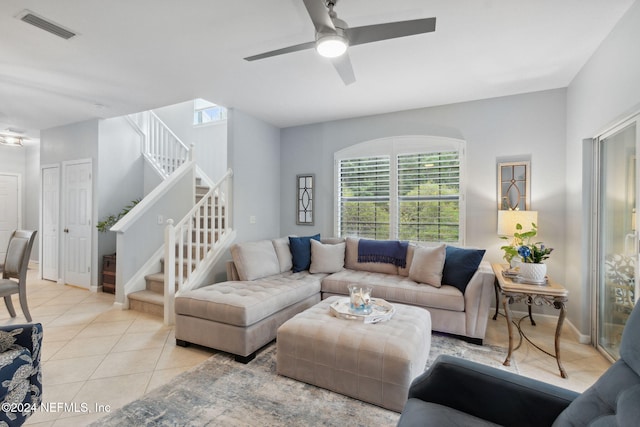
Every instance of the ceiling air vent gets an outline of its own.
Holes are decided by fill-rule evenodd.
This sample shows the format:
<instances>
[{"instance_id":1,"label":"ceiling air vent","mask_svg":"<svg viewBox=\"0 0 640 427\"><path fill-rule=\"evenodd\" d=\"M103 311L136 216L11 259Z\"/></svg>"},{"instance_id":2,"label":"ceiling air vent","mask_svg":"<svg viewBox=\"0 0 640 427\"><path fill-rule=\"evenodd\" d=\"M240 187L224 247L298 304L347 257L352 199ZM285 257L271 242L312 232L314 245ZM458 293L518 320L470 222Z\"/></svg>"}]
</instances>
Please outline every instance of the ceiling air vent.
<instances>
[{"instance_id":1,"label":"ceiling air vent","mask_svg":"<svg viewBox=\"0 0 640 427\"><path fill-rule=\"evenodd\" d=\"M51 33L65 39L69 39L77 35L75 33L68 30L29 11L25 11L18 16L23 21L41 29Z\"/></svg>"}]
</instances>

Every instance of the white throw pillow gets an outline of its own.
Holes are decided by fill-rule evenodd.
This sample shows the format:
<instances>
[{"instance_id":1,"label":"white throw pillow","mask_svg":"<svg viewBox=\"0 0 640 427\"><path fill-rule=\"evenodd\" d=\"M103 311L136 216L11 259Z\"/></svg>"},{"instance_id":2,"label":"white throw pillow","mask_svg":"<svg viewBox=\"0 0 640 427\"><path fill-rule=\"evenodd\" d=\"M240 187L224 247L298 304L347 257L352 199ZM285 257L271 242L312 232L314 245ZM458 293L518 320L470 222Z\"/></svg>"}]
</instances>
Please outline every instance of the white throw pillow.
<instances>
[{"instance_id":1,"label":"white throw pillow","mask_svg":"<svg viewBox=\"0 0 640 427\"><path fill-rule=\"evenodd\" d=\"M233 245L230 251L237 270L240 280L249 281L280 273L280 266L275 249L271 240L261 240L263 241L245 242Z\"/></svg>"},{"instance_id":2,"label":"white throw pillow","mask_svg":"<svg viewBox=\"0 0 640 427\"><path fill-rule=\"evenodd\" d=\"M343 270L344 266L345 248L345 242L334 244L324 244L313 239L311 241L311 258L310 273L334 273Z\"/></svg>"},{"instance_id":3,"label":"white throw pillow","mask_svg":"<svg viewBox=\"0 0 640 427\"><path fill-rule=\"evenodd\" d=\"M446 245L443 244L436 247L426 247L416 246L409 272L409 278L414 281L430 285L436 287L441 287L443 274L443 270L446 256Z\"/></svg>"},{"instance_id":4,"label":"white throw pillow","mask_svg":"<svg viewBox=\"0 0 640 427\"><path fill-rule=\"evenodd\" d=\"M290 249L289 241L289 237L283 237L272 240L273 245L279 262L280 268L280 273L289 271L293 268L292 255Z\"/></svg>"}]
</instances>

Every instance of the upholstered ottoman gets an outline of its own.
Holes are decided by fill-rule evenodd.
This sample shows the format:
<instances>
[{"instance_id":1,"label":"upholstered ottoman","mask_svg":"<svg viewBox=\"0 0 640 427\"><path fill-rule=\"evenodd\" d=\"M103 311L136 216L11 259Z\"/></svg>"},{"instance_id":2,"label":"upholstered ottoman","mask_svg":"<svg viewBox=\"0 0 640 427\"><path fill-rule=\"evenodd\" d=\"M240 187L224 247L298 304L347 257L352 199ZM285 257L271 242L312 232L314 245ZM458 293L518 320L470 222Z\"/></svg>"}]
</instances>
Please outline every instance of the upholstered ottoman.
<instances>
[{"instance_id":1,"label":"upholstered ottoman","mask_svg":"<svg viewBox=\"0 0 640 427\"><path fill-rule=\"evenodd\" d=\"M279 328L277 334L277 372L282 375L380 406L400 412L406 401L411 381L424 371L431 343L431 321L429 312L422 308L398 304L394 304L396 312L389 321L366 325L360 320L349 320L333 317L330 313L329 305L340 297L333 296L319 303L290 319Z\"/></svg>"}]
</instances>

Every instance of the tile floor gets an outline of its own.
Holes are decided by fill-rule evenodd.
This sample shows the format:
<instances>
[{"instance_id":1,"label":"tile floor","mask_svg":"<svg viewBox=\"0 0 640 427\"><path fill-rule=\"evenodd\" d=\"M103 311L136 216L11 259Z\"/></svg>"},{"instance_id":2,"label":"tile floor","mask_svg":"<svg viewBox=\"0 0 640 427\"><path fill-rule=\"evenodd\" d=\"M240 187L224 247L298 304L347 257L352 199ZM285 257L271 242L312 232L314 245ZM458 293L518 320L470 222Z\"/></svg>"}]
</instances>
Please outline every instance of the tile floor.
<instances>
[{"instance_id":1,"label":"tile floor","mask_svg":"<svg viewBox=\"0 0 640 427\"><path fill-rule=\"evenodd\" d=\"M176 346L172 327L165 327L160 318L138 312L113 307L114 295L98 293L37 279L37 269L29 269L28 299L33 321L43 323L44 333L42 358L43 366L44 400L52 409L59 408L59 412L38 412L28 419L27 424L34 426L84 426L103 416L107 404L112 410L140 397L151 390L169 381L175 376L197 365L212 355L213 351L195 346L184 348ZM579 344L569 330L565 329L561 347L563 363L569 375L569 380L560 377L554 360L526 343L513 356L522 374L581 392L594 382L610 364L591 346ZM538 327L524 326L530 336L551 345L555 324L552 318L536 317ZM507 347L507 331L504 316L494 321L489 319L486 343ZM4 307L0 307L0 324L13 324L26 322L16 299L14 303L18 316L12 320ZM102 413L96 411L96 405L102 405Z\"/></svg>"}]
</instances>

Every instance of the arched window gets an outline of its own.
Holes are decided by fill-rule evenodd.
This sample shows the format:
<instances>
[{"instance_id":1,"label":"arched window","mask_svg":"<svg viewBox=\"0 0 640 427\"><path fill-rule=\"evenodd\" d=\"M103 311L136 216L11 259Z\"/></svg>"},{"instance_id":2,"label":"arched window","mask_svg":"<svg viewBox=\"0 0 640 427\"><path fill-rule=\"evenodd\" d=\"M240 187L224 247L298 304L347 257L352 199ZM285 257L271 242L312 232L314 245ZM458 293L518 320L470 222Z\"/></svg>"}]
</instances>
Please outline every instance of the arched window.
<instances>
[{"instance_id":1,"label":"arched window","mask_svg":"<svg viewBox=\"0 0 640 427\"><path fill-rule=\"evenodd\" d=\"M465 141L449 138L426 136L403 136L368 141L340 150L334 154L335 182L335 236L356 236L373 239L395 239L428 242L444 242L464 244L464 184L463 175Z\"/></svg>"}]
</instances>

